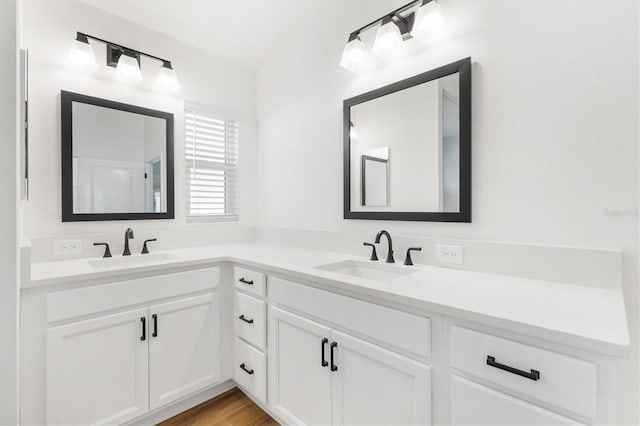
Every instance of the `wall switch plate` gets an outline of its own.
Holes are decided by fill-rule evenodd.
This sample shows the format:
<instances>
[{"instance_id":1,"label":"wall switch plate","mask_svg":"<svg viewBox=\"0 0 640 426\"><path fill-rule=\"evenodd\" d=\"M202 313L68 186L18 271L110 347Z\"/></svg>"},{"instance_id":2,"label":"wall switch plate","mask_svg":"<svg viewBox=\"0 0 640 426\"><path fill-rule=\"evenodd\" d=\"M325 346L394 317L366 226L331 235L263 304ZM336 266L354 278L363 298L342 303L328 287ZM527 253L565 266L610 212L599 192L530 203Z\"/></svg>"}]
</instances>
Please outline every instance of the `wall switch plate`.
<instances>
[{"instance_id":1,"label":"wall switch plate","mask_svg":"<svg viewBox=\"0 0 640 426\"><path fill-rule=\"evenodd\" d=\"M441 263L453 264L460 265L464 264L464 246L459 246L438 244L436 246L436 260Z\"/></svg>"},{"instance_id":2,"label":"wall switch plate","mask_svg":"<svg viewBox=\"0 0 640 426\"><path fill-rule=\"evenodd\" d=\"M67 256L78 255L82 254L82 240L55 240L53 243L53 256Z\"/></svg>"}]
</instances>

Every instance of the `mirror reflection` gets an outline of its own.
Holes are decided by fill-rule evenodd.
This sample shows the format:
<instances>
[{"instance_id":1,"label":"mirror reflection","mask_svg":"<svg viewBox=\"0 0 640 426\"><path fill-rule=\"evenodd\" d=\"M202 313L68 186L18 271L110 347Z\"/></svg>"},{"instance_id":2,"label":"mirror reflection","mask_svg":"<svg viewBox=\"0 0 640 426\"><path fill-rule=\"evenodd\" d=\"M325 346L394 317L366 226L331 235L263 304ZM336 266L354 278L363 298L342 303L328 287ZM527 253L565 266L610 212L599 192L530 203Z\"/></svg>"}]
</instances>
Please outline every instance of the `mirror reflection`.
<instances>
[{"instance_id":1,"label":"mirror reflection","mask_svg":"<svg viewBox=\"0 0 640 426\"><path fill-rule=\"evenodd\" d=\"M167 213L167 127L165 119L73 101L72 106L73 214L104 213Z\"/></svg>"},{"instance_id":2,"label":"mirror reflection","mask_svg":"<svg viewBox=\"0 0 640 426\"><path fill-rule=\"evenodd\" d=\"M350 112L350 157L351 211L414 212L460 212L460 123L459 74L455 73L352 106Z\"/></svg>"}]
</instances>

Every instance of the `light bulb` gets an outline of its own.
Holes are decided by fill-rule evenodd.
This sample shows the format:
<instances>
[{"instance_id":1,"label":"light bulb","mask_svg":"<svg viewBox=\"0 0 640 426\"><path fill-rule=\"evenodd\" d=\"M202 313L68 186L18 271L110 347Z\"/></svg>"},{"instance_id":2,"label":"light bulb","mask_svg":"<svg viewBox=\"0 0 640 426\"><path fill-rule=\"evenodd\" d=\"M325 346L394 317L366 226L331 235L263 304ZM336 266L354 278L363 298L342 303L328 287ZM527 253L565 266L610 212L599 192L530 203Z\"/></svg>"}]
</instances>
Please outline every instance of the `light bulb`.
<instances>
[{"instance_id":1,"label":"light bulb","mask_svg":"<svg viewBox=\"0 0 640 426\"><path fill-rule=\"evenodd\" d=\"M98 67L92 47L89 43L87 36L77 32L77 37L71 44L67 59L67 64L72 67L84 71L95 71Z\"/></svg>"},{"instance_id":2,"label":"light bulb","mask_svg":"<svg viewBox=\"0 0 640 426\"><path fill-rule=\"evenodd\" d=\"M340 63L341 66L353 72L359 71L367 67L370 58L365 46L358 34L351 34L344 48L342 57Z\"/></svg>"},{"instance_id":3,"label":"light bulb","mask_svg":"<svg viewBox=\"0 0 640 426\"><path fill-rule=\"evenodd\" d=\"M350 139L353 140L357 140L358 138L358 133L356 128L353 123L354 122L350 122Z\"/></svg>"},{"instance_id":4,"label":"light bulb","mask_svg":"<svg viewBox=\"0 0 640 426\"><path fill-rule=\"evenodd\" d=\"M124 51L120 56L117 63L116 70L121 76L127 80L134 82L139 82L142 78L140 68L136 57L131 53Z\"/></svg>"},{"instance_id":5,"label":"light bulb","mask_svg":"<svg viewBox=\"0 0 640 426\"><path fill-rule=\"evenodd\" d=\"M172 67L171 63L167 61L164 61L162 66L159 71L156 83L162 89L173 92L180 89L180 85L177 78L176 74Z\"/></svg>"},{"instance_id":6,"label":"light bulb","mask_svg":"<svg viewBox=\"0 0 640 426\"><path fill-rule=\"evenodd\" d=\"M400 29L390 16L386 16L383 20L377 32L373 48L373 52L382 57L389 57L403 42L403 38L401 34Z\"/></svg>"},{"instance_id":7,"label":"light bulb","mask_svg":"<svg viewBox=\"0 0 640 426\"><path fill-rule=\"evenodd\" d=\"M411 34L414 38L422 41L426 41L435 34L440 32L444 29L445 23L441 6L434 0L429 0L428 2L421 5L417 12L414 25Z\"/></svg>"}]
</instances>

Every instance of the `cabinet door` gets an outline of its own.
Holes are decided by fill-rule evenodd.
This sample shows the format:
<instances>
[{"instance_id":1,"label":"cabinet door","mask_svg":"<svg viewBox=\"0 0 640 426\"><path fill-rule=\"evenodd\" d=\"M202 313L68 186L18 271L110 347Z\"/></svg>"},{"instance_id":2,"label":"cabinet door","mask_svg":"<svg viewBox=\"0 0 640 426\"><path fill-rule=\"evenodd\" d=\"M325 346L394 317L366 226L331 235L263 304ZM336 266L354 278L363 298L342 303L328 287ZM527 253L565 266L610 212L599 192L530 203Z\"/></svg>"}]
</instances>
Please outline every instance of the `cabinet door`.
<instances>
[{"instance_id":1,"label":"cabinet door","mask_svg":"<svg viewBox=\"0 0 640 426\"><path fill-rule=\"evenodd\" d=\"M482 426L523 426L528 425L532 426L555 425L577 425L578 423L571 420L538 407L462 378L452 375L451 386L451 424L455 426L469 425Z\"/></svg>"},{"instance_id":2,"label":"cabinet door","mask_svg":"<svg viewBox=\"0 0 640 426\"><path fill-rule=\"evenodd\" d=\"M152 410L212 384L220 378L219 306L218 294L209 294L149 307L149 378L150 406Z\"/></svg>"},{"instance_id":3,"label":"cabinet door","mask_svg":"<svg viewBox=\"0 0 640 426\"><path fill-rule=\"evenodd\" d=\"M431 425L431 379L429 367L400 355L337 331L332 331L332 339L337 345L333 350L335 369L332 375L333 425Z\"/></svg>"},{"instance_id":4,"label":"cabinet door","mask_svg":"<svg viewBox=\"0 0 640 426\"><path fill-rule=\"evenodd\" d=\"M288 424L307 425L329 425L331 421L331 374L328 363L323 363L323 350L328 362L330 329L319 324L277 308L272 308L270 312L269 333L269 403L273 411Z\"/></svg>"},{"instance_id":5,"label":"cabinet door","mask_svg":"<svg viewBox=\"0 0 640 426\"><path fill-rule=\"evenodd\" d=\"M46 424L82 425L91 424L120 424L148 412L148 333L146 327L147 308L136 310L51 328L46 331Z\"/></svg>"}]
</instances>

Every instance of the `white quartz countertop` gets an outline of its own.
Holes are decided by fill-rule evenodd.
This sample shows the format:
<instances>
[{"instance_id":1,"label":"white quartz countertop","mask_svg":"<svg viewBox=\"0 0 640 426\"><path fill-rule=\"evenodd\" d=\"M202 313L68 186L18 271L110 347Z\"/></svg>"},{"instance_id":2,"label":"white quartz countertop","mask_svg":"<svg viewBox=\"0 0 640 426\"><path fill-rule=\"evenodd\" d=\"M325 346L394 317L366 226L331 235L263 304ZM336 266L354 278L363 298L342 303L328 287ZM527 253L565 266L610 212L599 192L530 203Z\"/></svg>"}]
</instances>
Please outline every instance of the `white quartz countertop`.
<instances>
[{"instance_id":1,"label":"white quartz countertop","mask_svg":"<svg viewBox=\"0 0 640 426\"><path fill-rule=\"evenodd\" d=\"M250 243L173 250L163 252L169 258L134 266L115 265L108 269L95 268L85 259L36 263L31 265L31 280L23 284L23 288L30 288L107 279L121 280L128 275L168 270L217 262L233 262L286 275L285 278L311 281L320 288L392 302L473 321L547 340L614 356L627 356L629 348L629 339L623 294L619 291L531 279L421 265L416 265L417 272L385 283L315 268L320 265L349 260L368 260L349 255L332 252L269 244ZM405 268L399 262L396 267Z\"/></svg>"}]
</instances>

